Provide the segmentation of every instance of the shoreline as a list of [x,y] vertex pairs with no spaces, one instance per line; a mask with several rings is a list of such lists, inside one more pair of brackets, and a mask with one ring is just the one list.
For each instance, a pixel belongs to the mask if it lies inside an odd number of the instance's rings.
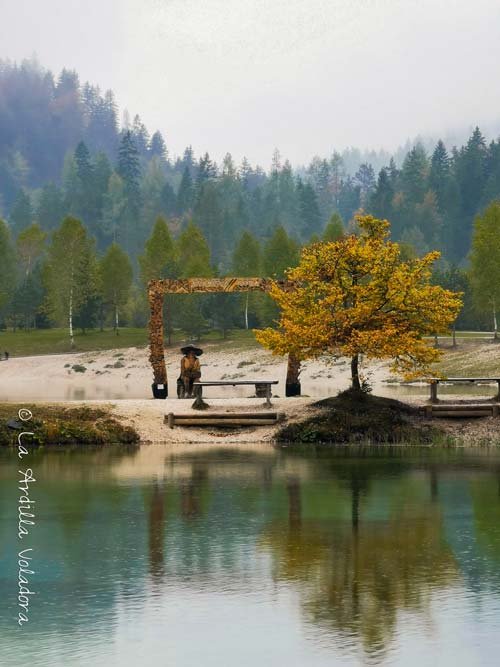
[[[237,342],[229,339],[224,349],[213,343],[203,345],[202,370],[204,380],[236,379],[255,380],[275,379],[280,382],[273,390],[273,410],[284,415],[285,421],[275,426],[245,427],[236,432],[208,427],[176,427],[170,430],[163,420],[170,411],[179,414],[191,413],[192,400],[176,399],[176,381],[181,354],[176,348],[166,349],[170,398],[154,400],[151,395],[152,374],[148,359],[148,349],[135,347],[102,351],[27,356],[12,358],[0,365],[0,405],[3,415],[15,415],[17,406],[32,406],[36,415],[36,408],[58,410],[84,409],[105,411],[123,429],[132,428],[142,443],[193,444],[237,445],[245,443],[260,443],[274,445],[275,433],[283,426],[310,419],[321,410],[312,404],[322,399],[335,396],[349,387],[349,360],[313,360],[305,363],[301,375],[302,397],[283,398],[287,359],[274,356],[258,347],[238,347]],[[456,420],[416,417],[416,423],[425,428],[434,427],[440,430],[458,446],[500,444],[499,418],[460,419]],[[374,396],[395,399],[411,406],[426,404],[429,395],[427,385],[408,385],[396,383],[385,362],[373,362],[362,367],[372,386]],[[203,393],[212,411],[243,411],[263,408],[263,399],[248,398],[253,389],[218,388]],[[445,373],[464,360],[476,361],[476,371],[487,363],[494,374],[497,354],[489,343],[473,343],[445,353]],[[462,393],[455,387],[443,387],[439,390],[442,397],[456,400],[486,398],[495,391],[495,387],[466,388]],[[475,368],[466,368],[468,374],[474,374]]]
[[[285,399],[273,399],[272,410],[283,416],[278,425],[227,429],[216,427],[188,427],[176,426],[171,430],[164,421],[165,415],[175,410],[177,414],[200,414],[191,409],[191,400],[180,401],[176,399],[157,400],[85,401],[78,401],[23,403],[0,403],[0,413],[5,423],[7,415],[14,419],[20,407],[29,407],[40,425],[47,412],[56,414],[66,437],[69,432],[78,434],[82,410],[88,413],[91,422],[105,424],[108,430],[97,431],[100,439],[94,443],[88,439],[82,442],[82,446],[97,444],[171,445],[175,449],[179,445],[243,446],[256,445],[267,447],[290,447],[295,443],[279,443],[276,439],[277,432],[285,426],[295,425],[321,415],[323,409],[314,405],[317,399],[296,397]],[[500,424],[497,417],[489,417],[466,419],[429,419],[422,416],[409,416],[408,424],[427,433],[431,428],[442,433],[438,443],[386,442],[392,446],[428,446],[475,447],[500,446]],[[251,411],[264,406],[261,399],[246,399],[228,406],[226,399],[210,399],[210,409],[204,413],[215,412]],[[311,443],[311,446],[346,446],[362,444],[380,446],[384,443],[365,441]],[[102,432],[111,434],[118,433],[121,440],[102,440]],[[57,446],[57,431],[52,423],[54,442],[42,441],[42,445]],[[16,444],[14,431],[12,431],[12,445]],[[416,407],[417,403],[405,403],[409,407]],[[77,415],[77,422],[72,419],[72,411]],[[300,443],[300,447],[307,447],[309,443]],[[75,442],[69,443],[64,441],[60,444],[79,444]]]

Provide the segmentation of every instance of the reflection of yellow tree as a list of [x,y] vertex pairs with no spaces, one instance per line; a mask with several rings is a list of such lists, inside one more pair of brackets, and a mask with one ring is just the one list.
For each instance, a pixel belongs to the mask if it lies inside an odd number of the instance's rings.
[[271,550],[274,560],[276,579],[301,581],[303,606],[308,616],[314,621],[348,637],[359,637],[367,651],[381,650],[387,645],[395,626],[398,610],[403,609],[421,610],[428,604],[430,593],[435,589],[445,587],[457,576],[457,570],[450,550],[443,539],[440,515],[435,505],[422,504],[420,515],[416,517],[413,509],[408,515],[404,509],[381,521],[363,522],[355,493],[353,497],[351,522],[302,520],[296,515],[300,504],[300,488],[289,483],[288,487],[290,515],[287,527],[276,521],[269,525],[262,537],[262,544]]

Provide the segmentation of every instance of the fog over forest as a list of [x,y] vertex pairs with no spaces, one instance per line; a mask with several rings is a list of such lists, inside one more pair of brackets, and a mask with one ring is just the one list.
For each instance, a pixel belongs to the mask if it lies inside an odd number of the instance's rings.
[[[125,0],[84,7],[76,0],[43,3],[43,9],[21,0],[2,8],[6,37],[0,68],[0,216],[4,219],[0,252],[4,257],[27,256],[29,265],[15,260],[14,278],[2,287],[0,321],[48,324],[44,267],[57,231],[68,216],[79,222],[72,232],[85,236],[89,254],[97,262],[119,247],[123,266],[128,262],[138,296],[153,273],[146,256],[156,242],[166,250],[162,275],[283,275],[286,268],[296,263],[302,246],[356,231],[356,215],[362,212],[390,220],[392,236],[410,257],[436,249],[443,253],[435,275],[467,293],[463,316],[467,326],[485,326],[481,309],[471,307],[469,265],[475,219],[500,197],[500,89],[492,85],[499,40],[489,40],[500,6],[482,0],[472,8],[443,0],[434,3],[313,1],[307,9],[300,2],[236,2],[225,12],[219,0],[198,3]],[[82,300],[82,322],[96,323],[99,298]],[[181,259],[185,234],[197,237],[199,257]],[[130,322],[144,323],[144,303],[123,309]],[[250,319],[259,325],[271,321],[273,313],[256,304]],[[13,41],[22,15],[24,40]],[[26,42],[37,55],[26,59]]]

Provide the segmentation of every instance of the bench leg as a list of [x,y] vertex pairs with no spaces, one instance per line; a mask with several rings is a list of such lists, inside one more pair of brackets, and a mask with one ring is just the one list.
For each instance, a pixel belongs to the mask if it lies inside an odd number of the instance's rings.
[[202,386],[195,386],[194,389],[195,396],[195,400],[192,405],[192,408],[196,410],[205,410],[210,406],[205,402],[203,401],[202,394]]
[[438,403],[437,392],[438,383],[435,381],[431,381],[430,384],[430,402],[433,403]]
[[271,390],[271,385],[267,385],[266,392],[266,399],[265,406],[268,407],[272,407],[271,399],[272,393],[271,394],[272,388]]

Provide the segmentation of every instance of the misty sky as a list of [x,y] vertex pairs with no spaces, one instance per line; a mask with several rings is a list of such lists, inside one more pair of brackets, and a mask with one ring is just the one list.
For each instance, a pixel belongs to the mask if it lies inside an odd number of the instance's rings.
[[191,142],[197,155],[206,150],[218,159],[228,150],[239,160],[244,155],[268,168],[274,146],[294,163],[305,163],[315,154],[327,155],[333,150],[350,146],[391,149],[418,134],[444,135],[477,124],[486,128],[500,121],[500,0],[493,0],[299,0],[0,0],[0,58],[19,60],[36,53],[41,63],[57,73],[64,66],[76,69],[84,79],[115,91],[120,107],[139,114],[150,130],[161,129],[171,153],[179,153]]

